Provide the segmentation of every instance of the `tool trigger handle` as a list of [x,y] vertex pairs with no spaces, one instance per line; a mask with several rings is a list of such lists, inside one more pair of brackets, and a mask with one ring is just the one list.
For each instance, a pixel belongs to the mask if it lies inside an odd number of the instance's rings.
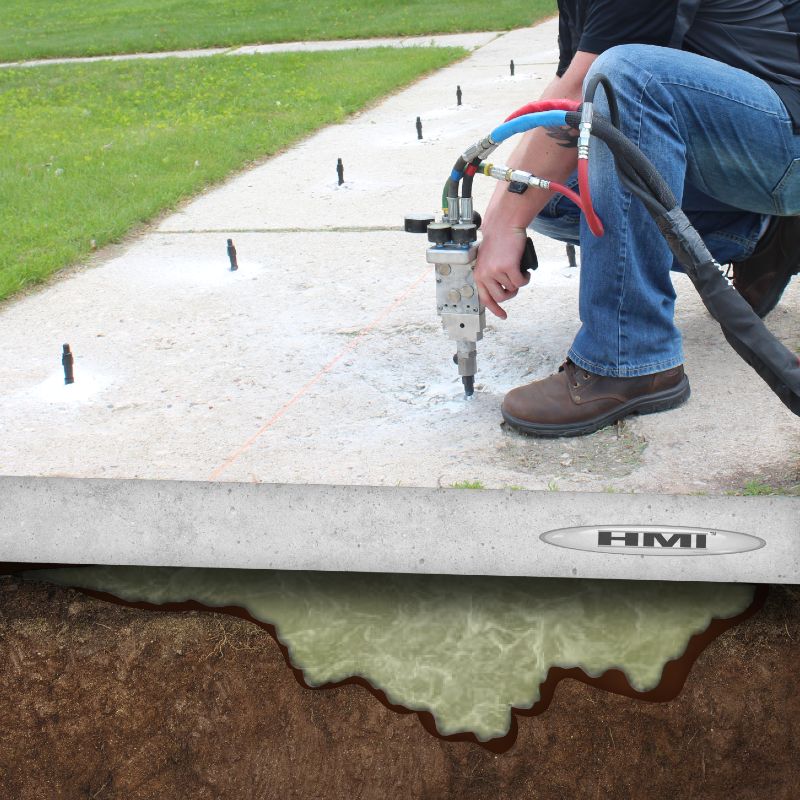
[[529,235],[526,239],[525,248],[523,252],[520,264],[520,271],[525,274],[538,268],[538,260],[532,240]]

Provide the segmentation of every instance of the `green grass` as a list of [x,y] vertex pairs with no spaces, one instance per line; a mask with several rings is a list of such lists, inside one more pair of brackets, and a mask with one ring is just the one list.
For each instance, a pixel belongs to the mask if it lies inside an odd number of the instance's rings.
[[421,48],[417,49],[379,49],[333,53],[293,54],[67,65],[0,70],[0,264],[0,299],[85,256],[91,249],[121,238],[127,231],[252,162],[280,150],[324,124],[339,121],[376,98],[402,86],[427,71],[444,66],[464,54],[458,49]]
[[409,35],[482,30],[503,30],[524,26],[556,12],[556,0],[496,0],[492,3],[464,0],[455,5],[419,0],[400,3],[387,0],[320,0],[302,3],[283,0],[88,0],[5,0],[0,17],[0,61],[48,57],[109,54],[315,39],[333,39]]
[[730,490],[724,493],[729,496],[783,496],[800,497],[800,482],[796,481],[799,474],[795,471],[794,475],[787,475],[780,477],[772,484],[768,479],[751,479],[744,483],[741,488]]
[[739,494],[746,496],[773,496],[780,495],[797,496],[800,492],[800,484],[776,486],[761,480],[754,479],[747,482],[744,486]]
[[746,496],[758,496],[771,495],[775,493],[773,487],[768,484],[755,480],[751,480],[746,483],[743,488],[741,493]]
[[485,487],[482,481],[478,480],[470,481],[466,480],[458,482],[451,484],[452,488],[461,489],[468,489],[481,490],[485,488]]

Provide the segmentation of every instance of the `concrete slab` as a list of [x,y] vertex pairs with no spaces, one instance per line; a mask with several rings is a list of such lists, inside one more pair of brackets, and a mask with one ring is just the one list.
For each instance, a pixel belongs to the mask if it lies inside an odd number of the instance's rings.
[[[800,583],[800,523],[794,498],[730,498],[594,495],[589,505],[585,494],[551,492],[477,491],[376,487],[88,480],[2,477],[0,492],[7,502],[0,506],[0,560],[101,564],[122,564],[368,572],[560,577],[727,582]],[[764,518],[770,519],[769,531],[761,531]]]
[[[538,96],[555,72],[557,25],[555,19],[533,28],[500,35],[458,64],[443,70],[340,125],[329,126],[295,147],[207,193],[161,223],[160,231],[338,229],[344,226],[398,227],[406,211],[436,211],[442,186],[457,156],[471,143],[489,132],[512,110]],[[552,54],[553,63],[520,65],[511,78],[508,61],[536,54]],[[489,179],[475,181],[476,206],[483,209],[495,185]],[[343,159],[345,184],[338,186],[336,167],[338,157]],[[511,142],[496,152],[498,162],[514,148]],[[424,138],[418,141],[415,120],[421,117]],[[463,89],[462,106],[456,104],[456,87]]]
[[[581,439],[547,441],[527,438],[501,429],[498,407],[505,391],[557,368],[577,328],[578,270],[568,268],[562,246],[538,238],[541,266],[528,288],[508,306],[509,322],[493,321],[478,349],[477,396],[467,403],[451,361],[452,347],[440,330],[424,239],[400,232],[404,212],[435,209],[443,179],[458,152],[512,109],[538,94],[552,73],[552,66],[532,65],[508,77],[508,60],[552,50],[557,28],[553,22],[496,38],[462,62],[414,85],[347,123],[332,127],[187,205],[145,236],[0,309],[0,335],[3,339],[0,474],[436,488],[473,480],[487,487],[579,492],[568,497],[590,512],[600,493],[721,494],[756,478],[779,487],[799,482],[800,433],[796,420],[727,345],[686,279],[677,275],[678,311],[694,395],[681,410],[639,418]],[[768,324],[787,345],[800,347],[800,282],[794,281]],[[76,384],[63,386],[60,359],[63,341],[74,349]],[[233,236],[241,269],[230,273],[224,245]],[[476,181],[477,207],[483,209],[493,186]],[[346,184],[336,186],[335,158],[344,158]],[[418,143],[413,121],[421,115],[425,139]],[[455,106],[455,85],[463,87],[465,106]],[[798,498],[785,501],[799,519]],[[763,529],[774,523],[765,513]]]
[[[6,389],[0,400],[4,434],[0,473],[54,475],[435,486],[476,479],[489,487],[681,492],[718,491],[742,485],[746,477],[790,469],[798,444],[796,421],[726,344],[685,279],[678,277],[679,320],[685,334],[693,397],[682,410],[638,418],[582,439],[535,440],[502,430],[498,408],[506,390],[555,370],[575,332],[578,277],[558,247],[541,247],[543,262],[530,289],[513,302],[508,323],[493,322],[480,346],[477,396],[465,402],[448,343],[435,316],[433,277],[423,258],[422,238],[392,231],[363,233],[237,234],[241,269],[233,274],[227,268],[224,234],[152,234],[112,261],[5,307],[0,318],[0,335],[6,343],[0,378]],[[772,328],[788,339],[796,328],[798,295],[794,288],[787,304],[773,312]],[[75,384],[64,387],[60,361],[61,341],[70,342],[75,353]]]
[[365,39],[356,39],[279,43],[243,46],[231,50],[230,55],[263,54],[281,52],[306,52],[361,49],[376,47],[460,47],[470,50],[481,47],[494,39],[499,33],[485,32],[425,35],[426,36],[388,37]]
[[0,63],[0,68],[27,68],[76,63],[91,63],[109,61],[152,60],[167,58],[191,58],[206,57],[228,53],[230,48],[220,47],[175,51],[168,51],[152,53],[140,53],[77,57],[52,58]]

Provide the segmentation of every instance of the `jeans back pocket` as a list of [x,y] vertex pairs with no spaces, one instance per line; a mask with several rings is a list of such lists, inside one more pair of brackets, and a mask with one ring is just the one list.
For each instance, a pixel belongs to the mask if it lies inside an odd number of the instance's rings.
[[791,216],[800,214],[800,158],[796,158],[789,165],[781,179],[776,186],[772,193],[773,203],[777,214],[783,216]]

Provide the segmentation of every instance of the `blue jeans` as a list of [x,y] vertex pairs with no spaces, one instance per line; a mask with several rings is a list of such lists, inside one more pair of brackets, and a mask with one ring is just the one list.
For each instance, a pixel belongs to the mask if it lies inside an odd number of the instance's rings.
[[[648,156],[670,187],[717,261],[722,264],[747,258],[755,249],[766,215],[800,215],[800,139],[779,97],[766,83],[744,71],[690,53],[647,45],[622,45],[604,52],[594,63],[589,74],[600,71],[609,77],[618,97],[622,132]],[[595,207],[606,228],[604,237],[593,237],[575,206],[561,196],[555,196],[531,225],[537,232],[581,246],[580,313],[581,327],[568,353],[571,360],[591,373],[619,377],[644,375],[672,368],[683,362],[681,336],[673,321],[675,294],[670,275],[674,257],[641,202],[620,186],[609,149],[593,136],[590,157],[590,184]],[[595,111],[608,114],[602,86],[595,97]]]

